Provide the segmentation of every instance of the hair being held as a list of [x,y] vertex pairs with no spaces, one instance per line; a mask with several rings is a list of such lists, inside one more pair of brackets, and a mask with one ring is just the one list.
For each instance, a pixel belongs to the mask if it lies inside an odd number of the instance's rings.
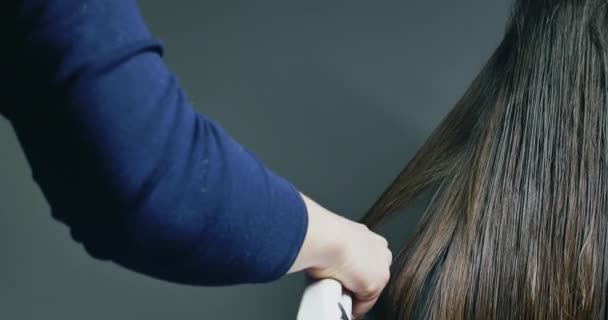
[[391,319],[607,319],[608,241],[608,96],[608,9],[606,0],[518,0],[515,4],[504,38],[486,65],[460,101],[366,215],[363,222],[373,228],[426,191],[432,191],[434,196],[415,232],[397,256],[388,293]]

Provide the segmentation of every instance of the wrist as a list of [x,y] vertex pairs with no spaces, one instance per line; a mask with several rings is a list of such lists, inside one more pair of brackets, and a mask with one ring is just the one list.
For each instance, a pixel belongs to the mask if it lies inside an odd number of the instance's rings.
[[291,273],[313,268],[327,268],[336,264],[343,250],[342,240],[340,235],[342,218],[326,209],[303,194],[301,196],[307,209],[308,221],[308,226],[304,242],[294,263],[288,273]]

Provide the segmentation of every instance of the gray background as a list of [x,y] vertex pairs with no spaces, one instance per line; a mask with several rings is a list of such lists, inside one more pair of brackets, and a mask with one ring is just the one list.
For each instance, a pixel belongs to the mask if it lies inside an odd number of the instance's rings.
[[[146,0],[139,3],[153,33],[167,45],[166,61],[178,77],[198,109],[221,123],[239,141],[257,154],[272,168],[330,209],[357,220],[402,167],[463,92],[500,40],[510,4],[507,0],[304,1],[296,3],[276,0],[238,1],[224,0],[202,1],[174,1]],[[0,117],[0,319],[251,319],[294,319],[303,280],[301,276],[290,276],[273,284],[224,288],[199,288],[175,285],[151,279],[89,258],[81,247],[70,240],[67,228],[51,219],[48,206],[36,185],[30,180],[30,170],[8,122]],[[397,247],[415,221],[414,217],[399,219],[388,233],[393,247]]]

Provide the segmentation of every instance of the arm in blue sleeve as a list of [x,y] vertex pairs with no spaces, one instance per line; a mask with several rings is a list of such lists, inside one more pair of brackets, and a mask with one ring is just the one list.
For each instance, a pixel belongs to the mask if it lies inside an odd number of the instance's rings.
[[307,228],[306,210],[298,191],[287,181],[271,172],[256,157],[230,138],[219,126],[194,110],[176,81],[161,59],[162,47],[149,33],[134,0],[14,0],[15,50],[13,103],[4,111],[14,127],[30,162],[34,177],[50,204],[54,216],[69,226],[73,236],[96,258],[113,261],[130,269],[168,281],[198,285],[221,285],[272,281],[285,274],[300,250]]

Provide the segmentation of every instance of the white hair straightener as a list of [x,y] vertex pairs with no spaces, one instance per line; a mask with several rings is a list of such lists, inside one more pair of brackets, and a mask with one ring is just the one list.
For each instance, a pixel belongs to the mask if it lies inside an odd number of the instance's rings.
[[330,278],[311,283],[304,291],[297,316],[297,320],[352,320],[352,300],[349,294],[343,290],[342,285],[337,281]]

